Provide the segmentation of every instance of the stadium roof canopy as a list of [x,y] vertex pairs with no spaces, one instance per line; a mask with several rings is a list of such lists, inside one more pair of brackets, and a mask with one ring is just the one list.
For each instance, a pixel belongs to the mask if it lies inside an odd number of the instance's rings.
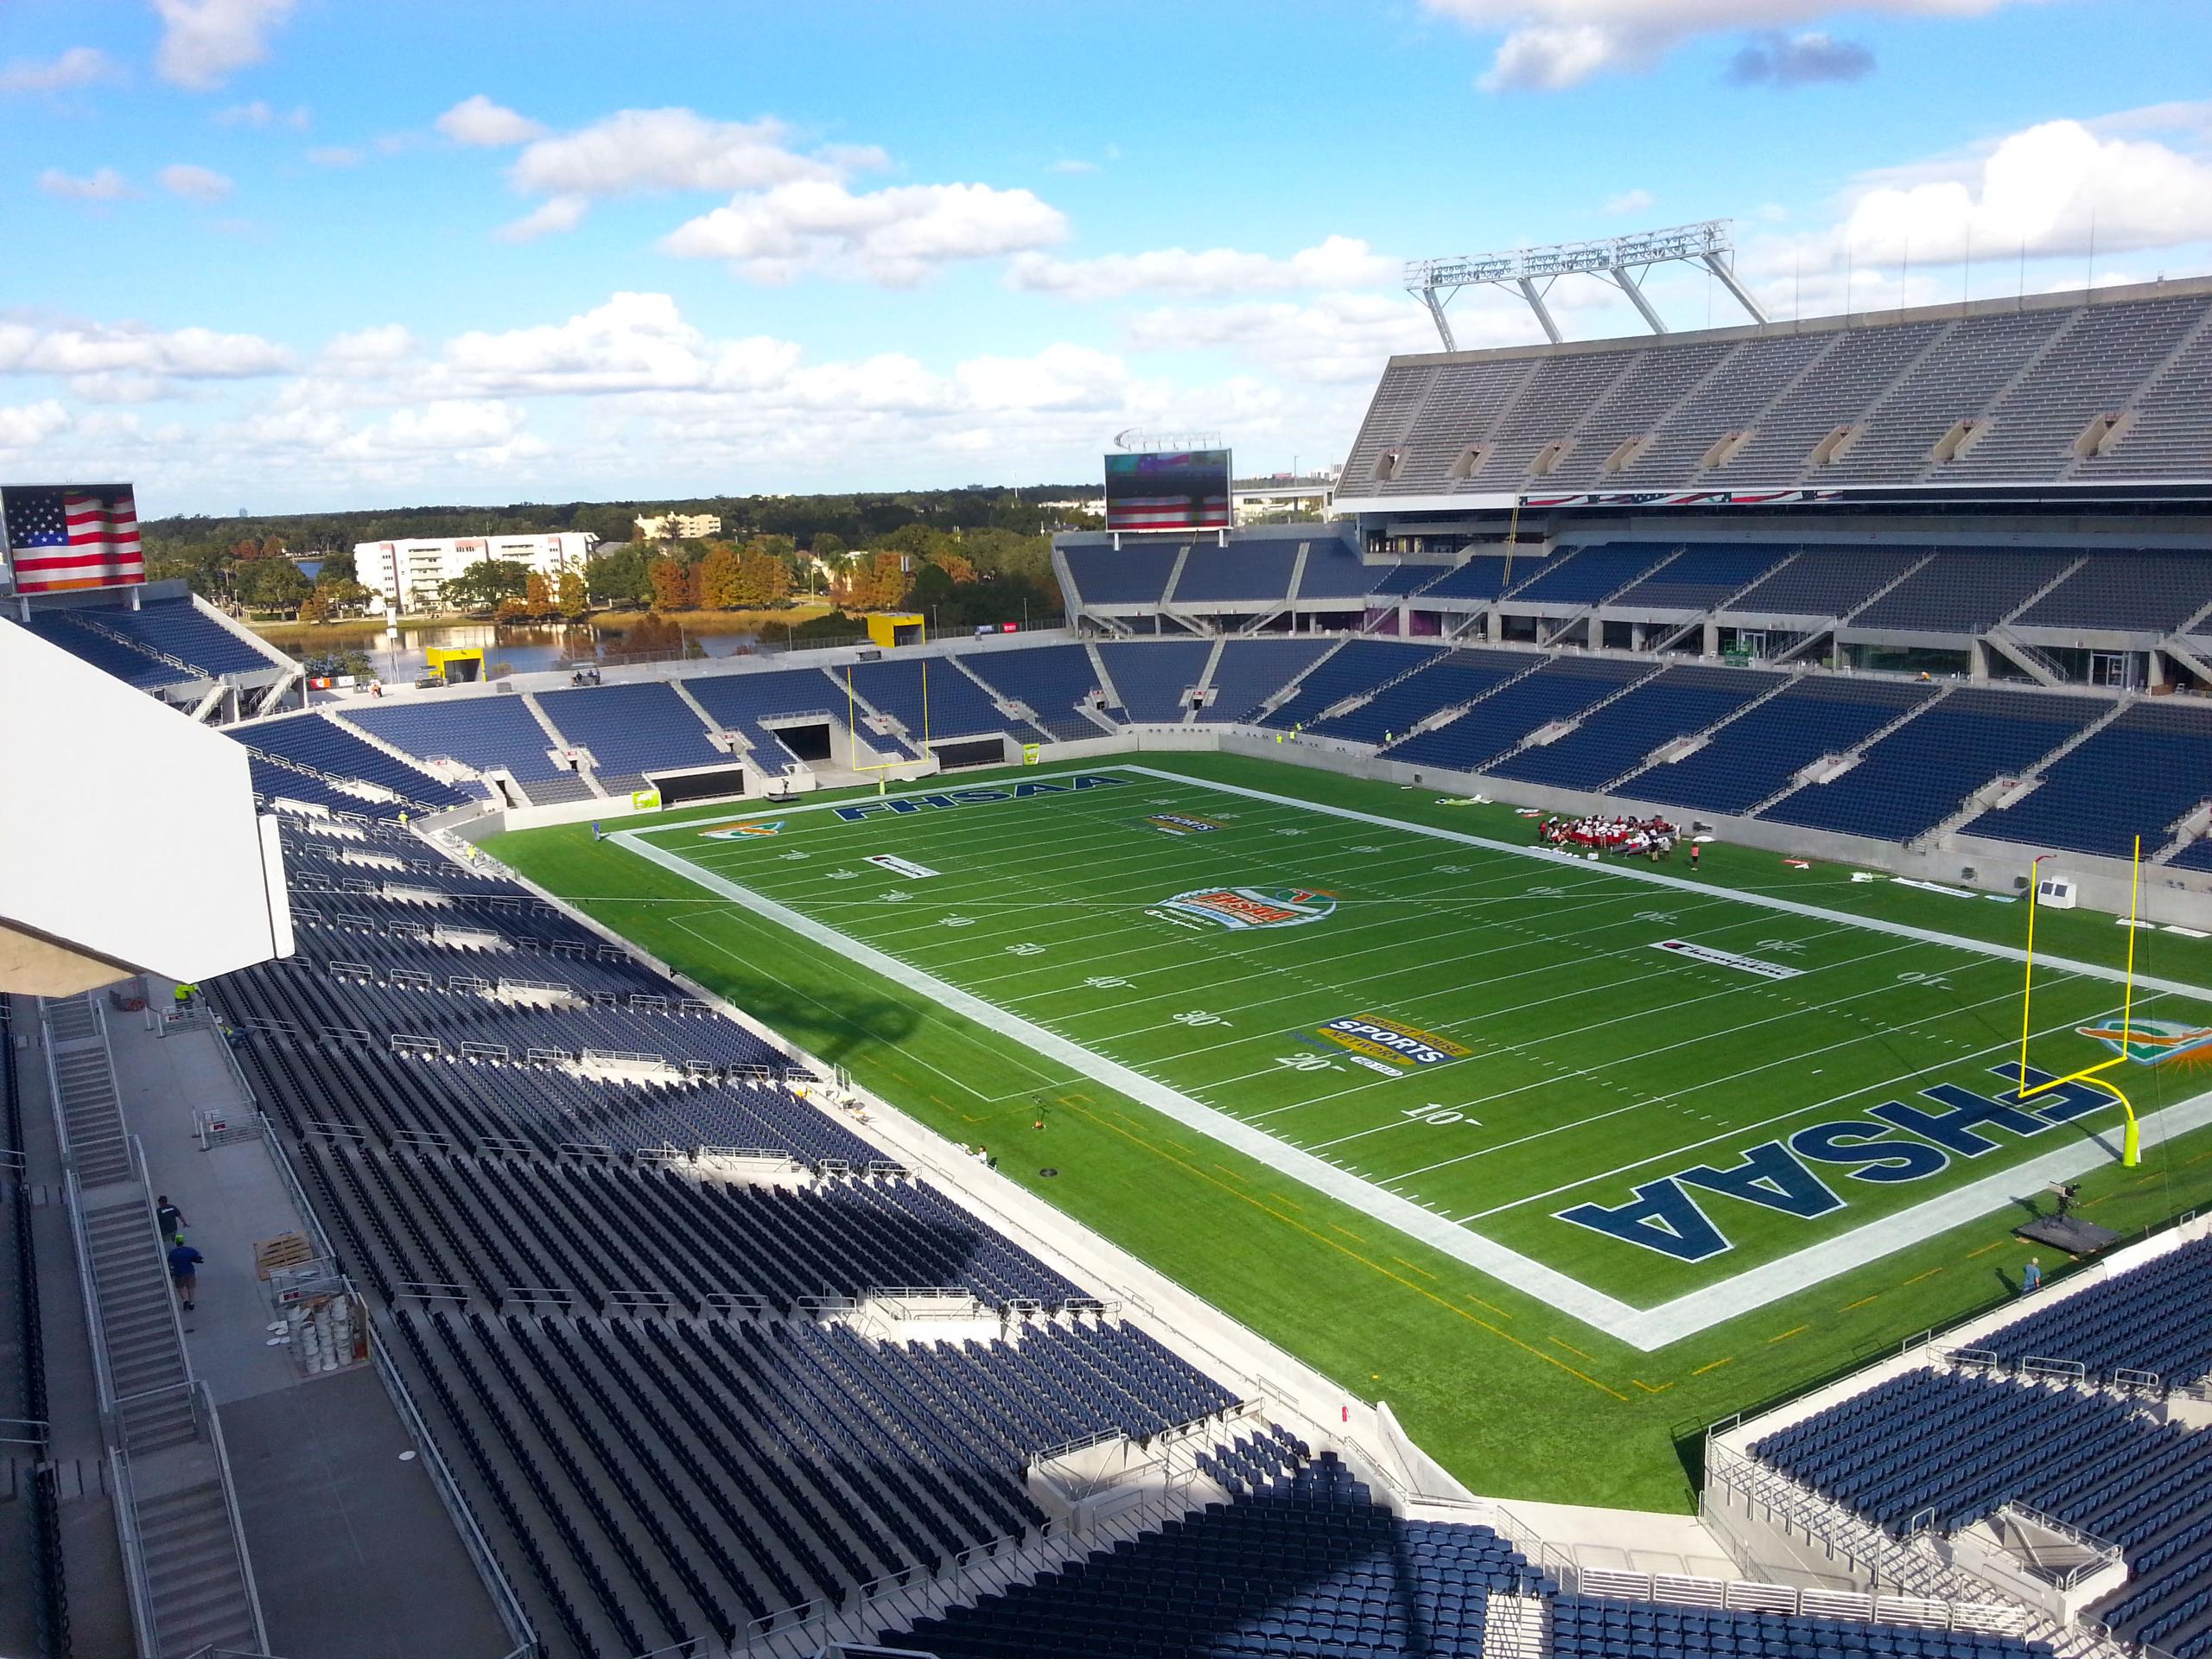
[[2212,279],[2196,279],[1643,337],[1395,357],[1384,372],[1338,483],[1336,512],[1418,512],[1512,505],[1721,505],[1732,501],[2014,496],[2212,498]]

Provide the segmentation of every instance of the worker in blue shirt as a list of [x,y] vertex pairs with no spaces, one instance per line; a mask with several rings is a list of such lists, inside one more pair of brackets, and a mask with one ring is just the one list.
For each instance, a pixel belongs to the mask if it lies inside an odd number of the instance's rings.
[[184,1312],[194,1311],[196,1289],[196,1268],[205,1259],[201,1253],[184,1243],[180,1236],[166,1253],[168,1268]]

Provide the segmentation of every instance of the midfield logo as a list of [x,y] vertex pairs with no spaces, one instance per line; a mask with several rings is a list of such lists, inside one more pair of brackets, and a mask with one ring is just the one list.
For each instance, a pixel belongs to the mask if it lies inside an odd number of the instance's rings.
[[1320,921],[1332,913],[1338,903],[1334,895],[1305,887],[1237,887],[1206,888],[1183,893],[1161,901],[1147,912],[1170,919],[1190,918],[1235,930],[1299,925]]
[[1227,827],[1223,822],[1206,817],[1171,812],[1152,814],[1139,821],[1143,825],[1171,836],[1182,836],[1221,830]]
[[1296,1035],[1299,1041],[1312,1046],[1340,1049],[1351,1062],[1387,1075],[1403,1075],[1467,1057],[1472,1051],[1453,1040],[1380,1015],[1363,1014],[1337,1019]]

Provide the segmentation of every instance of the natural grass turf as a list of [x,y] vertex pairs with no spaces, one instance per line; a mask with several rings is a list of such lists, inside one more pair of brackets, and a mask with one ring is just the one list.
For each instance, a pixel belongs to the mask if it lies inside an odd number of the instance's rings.
[[[1421,1442],[1475,1489],[1503,1495],[1659,1508],[1688,1506],[1695,1432],[1706,1422],[1804,1383],[1913,1332],[1991,1303],[2028,1255],[2000,1213],[1847,1273],[1799,1295],[1649,1355],[1615,1342],[1228,1149],[613,847],[594,844],[581,828],[525,832],[498,839],[489,849],[957,1141],[990,1142],[1007,1173],[1368,1398],[1387,1398]],[[1770,855],[1714,847],[1700,879],[1718,887],[1756,887],[1835,908],[2009,942],[2024,919],[2019,907],[1853,882],[1835,868],[1792,872]],[[1431,793],[1225,757],[1143,755],[1144,764],[1504,840],[1526,840],[1528,826],[1503,808],[1437,806]],[[2089,1215],[2125,1231],[2191,1206],[2212,1189],[2212,1132],[2147,1150],[2143,1171],[2101,1167],[2084,1185]],[[2077,912],[2044,914],[2038,947],[2116,963],[2128,931]],[[2141,935],[2142,969],[2202,983],[2212,943]],[[1040,801],[939,813],[932,835],[1046,806]],[[930,859],[898,836],[918,818],[892,821],[865,849]],[[726,806],[626,823],[746,816]],[[1051,1126],[1040,1138],[1029,1126],[1041,1101]],[[1161,839],[1160,859],[1196,849]]]

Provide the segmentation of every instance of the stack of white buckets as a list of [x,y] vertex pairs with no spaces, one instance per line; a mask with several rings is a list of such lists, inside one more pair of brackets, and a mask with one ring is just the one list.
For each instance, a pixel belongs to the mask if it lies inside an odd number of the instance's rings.
[[353,1362],[354,1324],[351,1297],[334,1294],[294,1306],[287,1313],[289,1337],[296,1359],[305,1373],[315,1374],[343,1369]]

